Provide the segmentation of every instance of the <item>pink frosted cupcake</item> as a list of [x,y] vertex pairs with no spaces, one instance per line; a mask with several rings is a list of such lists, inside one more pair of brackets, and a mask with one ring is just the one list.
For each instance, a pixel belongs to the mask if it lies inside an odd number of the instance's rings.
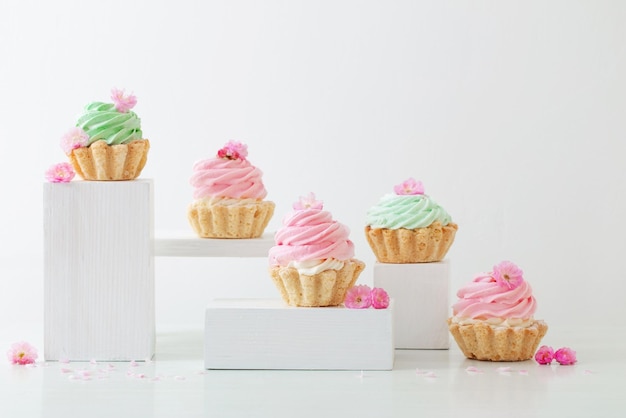
[[187,213],[190,224],[200,238],[256,238],[262,235],[273,214],[275,206],[273,202],[264,200],[267,192],[262,181],[262,172],[247,160],[247,146],[239,142],[229,141],[223,148],[219,150],[216,157],[200,161],[194,165],[190,183],[194,189],[193,195],[194,201],[189,205]]
[[457,292],[459,299],[452,307],[453,315],[448,321],[450,331],[466,357],[472,359],[498,361],[518,361],[531,359],[548,327],[543,321],[534,319],[536,304],[531,287],[523,278],[523,272],[514,264],[508,261],[504,261],[494,267],[492,272],[479,274],[472,281]]
[[293,205],[294,211],[284,218],[283,227],[275,233],[275,246],[269,250],[270,274],[284,301],[293,306],[335,306],[343,303],[347,290],[353,286],[365,266],[363,262],[354,258],[354,244],[349,239],[349,228],[332,219],[330,212],[324,211],[322,202],[315,200],[315,194],[311,193],[306,198],[302,198]]

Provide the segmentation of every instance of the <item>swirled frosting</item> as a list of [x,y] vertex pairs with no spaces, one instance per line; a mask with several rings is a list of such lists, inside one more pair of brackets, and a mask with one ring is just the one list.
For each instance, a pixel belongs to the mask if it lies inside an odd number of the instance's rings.
[[366,224],[373,228],[398,229],[403,228],[407,229],[424,228],[429,226],[437,220],[444,226],[451,222],[451,218],[449,214],[430,197],[422,194],[416,195],[407,195],[387,194],[381,198],[377,204],[368,210],[366,217]]
[[125,144],[135,140],[142,139],[142,134],[139,117],[134,112],[130,111],[123,113],[118,111],[113,104],[98,102],[93,102],[86,106],[83,113],[78,120],[76,126],[84,130],[89,137],[87,145],[99,140],[104,140],[109,145]]
[[452,307],[453,313],[456,317],[473,320],[510,319],[520,319],[525,320],[533,318],[536,308],[536,302],[530,285],[526,281],[522,281],[517,287],[508,288],[497,283],[491,274],[482,274],[475,277],[472,282],[461,288],[457,293],[459,300]]
[[216,197],[222,197],[240,199],[254,199],[261,200],[268,194],[262,181],[262,171],[250,164],[249,160],[243,159],[235,159],[221,158],[217,157],[200,161],[194,164],[190,183],[194,189],[193,196],[196,199]]
[[[276,232],[275,237],[276,245],[269,250],[269,259],[270,265],[288,266],[294,262],[303,264],[291,265],[295,267],[304,266],[310,268],[329,259],[344,261],[350,260],[354,255],[354,244],[348,238],[350,228],[332,219],[330,212],[319,209],[308,208],[303,210],[296,210],[286,216],[283,221],[283,227]],[[344,265],[331,265],[324,265],[323,268],[340,268]],[[303,262],[319,260],[319,263],[303,263]]]

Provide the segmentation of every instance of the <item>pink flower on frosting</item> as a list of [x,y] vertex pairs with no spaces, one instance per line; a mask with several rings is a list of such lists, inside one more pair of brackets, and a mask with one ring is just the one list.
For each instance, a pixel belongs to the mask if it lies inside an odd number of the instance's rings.
[[7,352],[7,358],[12,364],[25,365],[34,363],[38,357],[37,350],[33,346],[26,342],[17,342],[12,344],[10,349]]
[[544,345],[539,348],[534,357],[538,364],[545,365],[549,364],[553,361],[554,357],[554,351],[552,347],[546,346]]
[[54,183],[65,183],[69,182],[73,179],[75,175],[75,171],[70,163],[65,162],[63,163],[59,163],[52,166],[45,172],[45,177],[47,181]]
[[247,149],[247,145],[237,141],[230,140],[224,147],[219,150],[217,156],[220,158],[224,158],[232,160],[240,159],[245,161],[248,154]]
[[386,309],[389,305],[389,295],[384,289],[380,288],[373,288],[370,293],[370,297],[372,306],[376,309]]
[[421,181],[417,181],[412,178],[409,178],[402,183],[398,185],[394,186],[394,192],[398,195],[413,195],[424,194],[424,189],[423,185]]
[[492,275],[496,282],[502,287],[510,289],[514,289],[518,287],[524,281],[523,276],[523,271],[513,263],[509,261],[503,261],[494,267],[493,270]]
[[347,308],[354,309],[362,309],[369,308],[372,304],[370,292],[371,293],[370,288],[366,285],[356,285],[351,288],[347,291],[344,303]]
[[557,350],[554,354],[554,359],[561,365],[571,365],[575,364],[577,360],[575,351],[567,347],[564,347]]
[[126,113],[136,105],[137,101],[136,97],[132,94],[126,95],[123,90],[113,88],[111,91],[111,98],[114,103],[116,110],[122,113]]
[[67,133],[62,136],[60,145],[64,152],[68,155],[70,154],[72,150],[86,146],[90,137],[87,134],[83,129],[79,127],[74,128],[70,129]]
[[316,200],[315,195],[312,191],[306,196],[300,196],[299,200],[293,204],[293,210],[301,210],[312,209],[323,210],[323,202]]

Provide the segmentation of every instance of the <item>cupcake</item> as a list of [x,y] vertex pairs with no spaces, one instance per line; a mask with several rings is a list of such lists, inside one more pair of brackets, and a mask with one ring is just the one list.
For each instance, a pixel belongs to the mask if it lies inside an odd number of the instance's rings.
[[312,192],[306,197],[302,197],[293,206],[294,211],[285,216],[282,228],[275,233],[275,245],[269,251],[270,274],[284,301],[290,305],[316,307],[340,305],[344,301],[347,290],[353,286],[365,266],[363,262],[354,258],[354,243],[348,239],[350,230],[344,225],[332,219],[330,212],[323,210],[323,202],[315,200],[315,196]]
[[262,172],[247,160],[247,146],[237,141],[229,141],[223,148],[219,150],[216,157],[199,161],[194,164],[190,183],[193,188],[193,201],[189,206],[187,212],[189,223],[200,238],[256,238],[262,235],[273,214],[275,206],[273,202],[264,200],[267,192],[262,181]]
[[477,275],[472,282],[460,289],[457,293],[459,300],[452,306],[453,316],[448,319],[449,329],[459,347],[467,358],[471,359],[497,361],[519,361],[531,359],[548,328],[545,322],[533,318],[536,308],[536,302],[529,284],[524,280],[522,271],[514,264],[508,261],[504,261],[494,267],[492,272]]
[[138,177],[146,163],[150,145],[148,140],[143,138],[139,117],[131,110],[135,105],[137,101],[134,95],[125,95],[122,90],[113,89],[111,96],[113,103],[94,102],[87,105],[73,128],[62,137],[61,146],[77,174],[86,180],[131,180]]
[[395,193],[383,196],[377,204],[368,210],[366,217],[366,223],[365,232],[367,240],[378,261],[382,263],[415,263],[440,261],[444,258],[453,242],[458,226],[452,222],[449,214],[431,198],[424,194],[423,184],[411,178],[393,188]]

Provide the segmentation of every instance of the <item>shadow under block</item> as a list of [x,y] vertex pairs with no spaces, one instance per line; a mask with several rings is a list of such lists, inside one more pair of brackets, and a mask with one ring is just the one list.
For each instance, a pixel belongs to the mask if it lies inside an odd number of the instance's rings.
[[331,307],[313,308],[288,306],[281,300],[245,299],[218,299],[209,304],[206,310],[205,335],[205,368],[209,369],[334,370],[392,370],[394,361],[393,330],[393,301],[388,309],[349,309],[342,307]]
[[155,350],[155,301],[153,235],[153,181],[144,179],[128,181],[75,181],[67,183],[44,183],[44,356],[46,360],[86,361],[90,360],[113,361],[143,360],[153,358]]
[[450,345],[450,338],[447,323],[450,308],[449,301],[449,263],[446,259],[440,262],[407,264],[396,264],[378,263],[374,264],[373,280],[374,286],[384,288],[394,300],[394,321],[395,347],[399,349],[448,349]]

